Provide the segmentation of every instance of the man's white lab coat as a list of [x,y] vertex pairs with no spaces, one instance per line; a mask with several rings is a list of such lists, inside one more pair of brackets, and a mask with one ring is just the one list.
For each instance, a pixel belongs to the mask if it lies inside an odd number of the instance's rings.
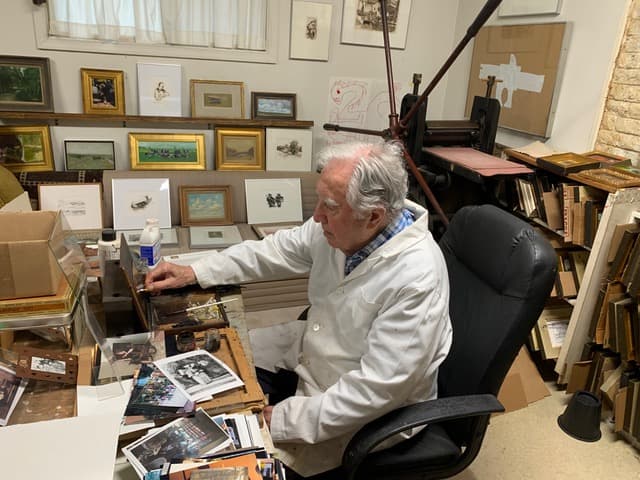
[[260,242],[245,242],[213,255],[193,265],[199,283],[204,287],[266,278],[309,273],[309,298],[311,307],[305,329],[283,360],[282,366],[295,370],[299,377],[297,394],[274,406],[271,423],[271,434],[278,449],[278,457],[303,476],[312,475],[338,466],[345,446],[355,431],[370,421],[395,408],[437,397],[437,369],[446,356],[451,344],[452,332],[448,314],[449,288],[446,266],[440,250],[429,232],[425,209],[408,202],[407,206],[417,215],[416,221],[376,250],[345,278],[344,273],[345,255],[327,244],[320,225],[311,220],[293,230],[277,232]]

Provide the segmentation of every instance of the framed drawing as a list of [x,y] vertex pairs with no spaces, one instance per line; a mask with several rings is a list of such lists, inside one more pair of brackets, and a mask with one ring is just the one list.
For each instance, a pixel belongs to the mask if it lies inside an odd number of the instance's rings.
[[261,239],[280,230],[286,230],[294,228],[303,224],[300,222],[292,222],[294,223],[272,224],[256,224],[252,225],[252,228],[255,232],[257,236]]
[[0,164],[12,171],[53,171],[54,167],[52,150],[50,136],[50,131],[48,126],[0,126]]
[[[382,18],[378,1],[364,0],[345,0],[343,10],[341,43],[382,47],[384,43],[382,29]],[[401,49],[405,48],[411,5],[411,0],[387,0],[387,21],[389,29],[390,48]]]
[[115,230],[143,230],[147,218],[158,218],[160,228],[171,228],[170,190],[168,178],[112,178],[112,185],[113,225]]
[[296,120],[296,94],[286,93],[252,92],[251,96],[252,112],[252,119],[285,119]]
[[199,80],[191,79],[190,84],[191,117],[200,117],[235,118],[244,119],[244,83],[240,82],[205,80]]
[[312,151],[312,130],[306,129],[266,128],[266,171],[304,171],[309,172],[311,169]]
[[498,9],[498,16],[501,17],[523,16],[530,15],[559,15],[561,8],[562,0],[503,0]]
[[232,217],[231,200],[231,186],[179,186],[180,198],[181,226],[202,225],[227,225],[233,223]]
[[541,23],[537,24],[505,25],[482,27],[475,37],[472,58],[466,104],[466,115],[470,115],[474,97],[486,95],[486,81],[489,76],[495,76],[497,80],[494,97],[502,104],[498,126],[546,138],[550,135],[555,105],[556,89],[556,82],[562,68],[566,23]]
[[114,141],[64,140],[65,156],[65,168],[67,171],[88,170],[115,170],[115,162]]
[[[160,239],[161,245],[169,247],[172,246],[178,246],[179,242],[177,228],[172,227],[170,228],[160,228]],[[136,230],[131,230],[117,231],[117,238],[121,238],[123,234],[128,246],[138,246],[142,232],[141,228]]]
[[221,170],[265,170],[264,139],[264,129],[227,129],[217,128],[215,132],[216,156],[215,161],[216,169]]
[[328,61],[329,53],[332,11],[332,5],[324,3],[316,3],[294,0],[292,3],[290,41],[290,58],[294,59],[317,60]]
[[42,57],[3,56],[0,59],[0,110],[11,111],[31,111],[54,112],[49,59]]
[[287,178],[285,179],[245,179],[245,186],[247,217],[247,224],[253,224],[302,222],[301,184],[299,178]]
[[189,244],[190,248],[224,248],[242,242],[242,237],[237,226],[233,225],[225,225],[221,226],[189,226]]
[[83,105],[83,109],[84,113],[97,114],[104,114],[125,115],[124,87],[124,75],[123,71],[89,69],[81,68],[81,78]]
[[181,80],[182,76],[181,69],[181,65],[163,64],[157,64],[137,63],[137,69],[138,79],[139,115],[174,116],[180,117],[182,114],[181,92],[182,88]]
[[130,160],[132,170],[205,170],[205,134],[176,134],[154,133],[129,133]]
[[66,184],[38,184],[38,198],[40,210],[46,210],[61,211],[68,223],[71,230],[98,230],[103,228],[102,207],[102,192],[101,183],[88,183],[84,184],[74,183]]

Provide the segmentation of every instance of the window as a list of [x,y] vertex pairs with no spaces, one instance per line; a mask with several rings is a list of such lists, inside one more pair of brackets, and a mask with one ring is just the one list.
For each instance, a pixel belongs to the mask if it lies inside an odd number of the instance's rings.
[[276,43],[277,1],[261,0],[49,0],[47,5],[33,8],[38,48],[57,50],[75,50],[92,52],[186,58],[197,58],[272,63],[276,62]]

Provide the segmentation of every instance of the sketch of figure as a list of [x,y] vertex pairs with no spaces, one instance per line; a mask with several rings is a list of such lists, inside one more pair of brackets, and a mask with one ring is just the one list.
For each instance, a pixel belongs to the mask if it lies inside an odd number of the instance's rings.
[[298,156],[298,157],[302,155],[302,145],[296,140],[292,140],[288,143],[276,145],[276,150],[284,155],[289,156]]
[[275,197],[276,206],[277,208],[281,208],[284,201],[284,197],[281,193],[277,193]]
[[268,193],[266,196],[266,200],[269,208],[275,207],[276,205],[276,200],[272,193]]
[[310,40],[315,40],[317,36],[317,18],[315,17],[307,17],[306,24],[305,33],[305,37]]
[[159,81],[155,89],[154,94],[154,99],[157,101],[163,101],[161,100],[170,95],[170,94],[166,89],[165,85],[163,81]]

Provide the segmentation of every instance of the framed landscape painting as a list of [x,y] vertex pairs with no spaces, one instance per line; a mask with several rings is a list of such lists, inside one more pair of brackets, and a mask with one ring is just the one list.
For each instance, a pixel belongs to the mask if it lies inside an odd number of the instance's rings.
[[0,126],[0,163],[12,171],[53,171],[54,167],[52,151],[49,128],[48,126]]
[[244,83],[228,81],[200,80],[191,79],[190,84],[191,112],[192,117],[236,118],[240,119],[244,118]]
[[205,170],[205,134],[176,134],[154,133],[129,133],[130,158],[132,170]]
[[4,56],[0,56],[0,110],[11,111],[35,111],[50,112],[54,111],[53,104],[49,59],[38,57]]
[[88,170],[115,170],[115,164],[114,141],[71,140],[64,140],[65,154],[65,167],[67,171]]
[[252,119],[283,119],[296,120],[296,94],[290,93],[279,93],[257,92],[252,92]]
[[124,87],[124,71],[84,69],[84,67],[81,71],[83,106],[84,113],[97,114],[108,114],[125,115]]
[[220,128],[215,130],[215,134],[216,156],[215,161],[216,169],[221,170],[265,170],[265,159],[264,148],[265,138],[263,129],[226,129]]
[[179,186],[180,198],[180,204],[181,222],[182,226],[203,225],[227,225],[233,223],[232,216],[230,186]]

